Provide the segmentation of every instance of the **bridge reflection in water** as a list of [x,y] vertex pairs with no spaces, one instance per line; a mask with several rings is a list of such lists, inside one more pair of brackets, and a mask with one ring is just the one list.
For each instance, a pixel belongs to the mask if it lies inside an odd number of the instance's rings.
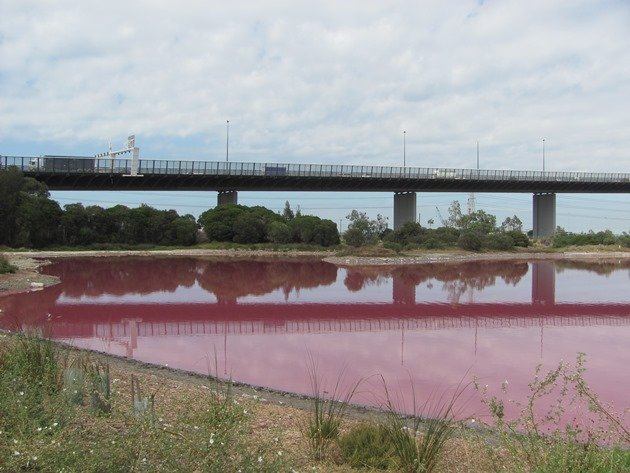
[[[363,299],[350,303],[310,300],[306,302],[265,300],[265,294],[281,291],[286,299],[300,291],[321,289],[336,283],[339,268],[320,261],[219,261],[183,258],[146,260],[136,258],[130,260],[60,261],[51,270],[62,278],[63,284],[38,293],[14,296],[6,301],[4,312],[24,326],[46,326],[53,337],[67,339],[92,337],[106,341],[118,341],[127,346],[126,355],[131,357],[140,337],[213,335],[307,334],[465,329],[519,328],[574,326],[630,326],[630,303],[591,302],[573,303],[555,303],[556,271],[564,267],[589,270],[605,274],[630,268],[629,262],[572,263],[545,261],[487,261],[415,266],[345,268],[344,285],[349,292],[369,294]],[[501,280],[509,288],[518,286],[529,271],[531,275],[531,302],[475,302],[474,297]],[[160,293],[175,294],[180,287],[201,287],[201,296],[191,301],[174,301],[155,296]],[[441,288],[432,288],[443,295],[438,302],[417,302],[416,289],[424,282],[430,287],[437,282],[443,283]],[[370,301],[370,287],[391,287],[391,300]],[[260,300],[248,301],[247,296],[257,296]],[[131,293],[142,297],[128,300]]]

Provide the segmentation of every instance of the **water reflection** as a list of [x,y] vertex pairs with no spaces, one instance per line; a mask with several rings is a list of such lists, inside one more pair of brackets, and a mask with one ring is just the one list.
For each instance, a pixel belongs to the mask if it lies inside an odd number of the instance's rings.
[[414,373],[417,391],[435,391],[437,383],[456,383],[473,364],[472,373],[490,379],[511,377],[526,380],[538,362],[572,358],[577,351],[585,351],[597,362],[591,378],[605,391],[606,399],[624,400],[630,384],[627,368],[630,358],[626,345],[630,336],[629,261],[611,262],[489,261],[397,267],[340,268],[320,261],[270,261],[179,258],[62,260],[45,270],[61,277],[64,283],[37,292],[0,297],[2,328],[44,328],[51,336],[83,346],[159,364],[206,372],[206,357],[216,356],[224,374],[242,382],[307,393],[309,389],[304,360],[306,349],[321,359],[320,365],[336,368],[346,363],[359,378],[380,372],[401,385],[409,383],[408,372]]

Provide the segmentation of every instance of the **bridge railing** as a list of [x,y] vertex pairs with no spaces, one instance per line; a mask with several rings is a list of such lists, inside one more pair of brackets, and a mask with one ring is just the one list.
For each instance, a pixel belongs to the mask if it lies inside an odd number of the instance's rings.
[[[454,168],[426,168],[383,166],[337,165],[231,162],[175,160],[144,160],[140,160],[139,173],[143,175],[196,175],[261,176],[271,179],[281,179],[287,177],[338,178],[369,179],[472,180],[516,181],[607,182],[630,182],[630,173],[545,172],[541,171],[458,169]],[[37,157],[15,156],[0,156],[0,170],[15,166],[27,173],[106,173],[131,174],[131,161],[127,159],[116,159],[73,156],[43,156]]]

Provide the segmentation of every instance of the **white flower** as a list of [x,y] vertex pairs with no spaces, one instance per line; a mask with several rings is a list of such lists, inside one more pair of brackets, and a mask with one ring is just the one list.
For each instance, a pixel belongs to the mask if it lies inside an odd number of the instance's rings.
[[18,451],[14,451],[14,455],[17,456],[21,455],[20,454],[20,452]]
[[262,456],[258,456],[258,462],[261,463],[262,463],[263,459]]

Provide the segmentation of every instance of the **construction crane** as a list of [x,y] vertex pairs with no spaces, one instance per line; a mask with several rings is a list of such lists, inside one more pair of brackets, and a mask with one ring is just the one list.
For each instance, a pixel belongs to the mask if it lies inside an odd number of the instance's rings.
[[444,227],[447,227],[448,225],[447,221],[443,218],[441,213],[438,207],[437,206],[435,207],[439,218],[441,222]]

